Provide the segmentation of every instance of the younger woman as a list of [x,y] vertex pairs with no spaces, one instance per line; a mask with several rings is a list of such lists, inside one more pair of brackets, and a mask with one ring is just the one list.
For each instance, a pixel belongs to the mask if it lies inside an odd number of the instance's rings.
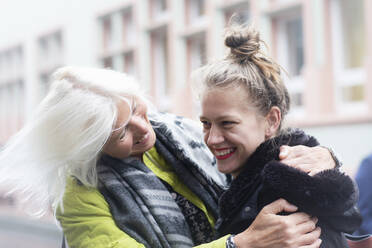
[[[204,127],[204,141],[216,158],[219,171],[230,175],[234,178],[228,190],[224,192],[219,202],[220,216],[216,226],[220,235],[231,234],[238,234],[234,238],[230,238],[231,244],[234,240],[237,248],[243,240],[240,234],[245,228],[253,223],[257,215],[265,205],[279,198],[283,198],[299,207],[299,211],[303,211],[319,219],[318,225],[321,229],[322,247],[347,247],[342,232],[352,232],[360,225],[360,217],[355,207],[357,196],[352,180],[335,168],[318,173],[313,176],[279,162],[279,148],[283,145],[293,146],[298,145],[313,147],[318,145],[317,139],[297,129],[290,129],[282,130],[282,121],[289,109],[289,95],[280,75],[280,67],[261,52],[259,33],[251,28],[231,27],[228,31],[225,40],[225,45],[231,49],[226,58],[208,65],[200,69],[199,73],[202,83],[202,113],[200,119]],[[288,240],[288,245],[292,247],[299,247],[299,245]],[[259,247],[277,247],[264,242]]]

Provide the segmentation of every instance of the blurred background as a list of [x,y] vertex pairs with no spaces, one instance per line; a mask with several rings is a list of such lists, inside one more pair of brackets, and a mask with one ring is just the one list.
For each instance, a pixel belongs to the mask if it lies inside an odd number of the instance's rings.
[[[372,1],[366,0],[104,0],[32,0],[1,0],[0,8],[0,148],[25,123],[35,107],[45,95],[49,85],[49,75],[58,67],[65,65],[108,67],[131,74],[137,77],[159,109],[197,119],[199,106],[192,100],[190,86],[190,73],[207,62],[224,56],[223,31],[233,13],[241,23],[252,23],[261,31],[261,37],[270,46],[268,52],[289,73],[285,80],[292,97],[292,109],[287,120],[287,125],[299,127],[316,136],[323,145],[331,147],[343,162],[344,171],[354,177],[361,159],[372,152],[372,12]],[[0,188],[0,248],[26,247],[30,248],[59,247],[62,235],[50,214],[38,220],[32,219],[22,212],[19,197],[5,195],[6,188]]]

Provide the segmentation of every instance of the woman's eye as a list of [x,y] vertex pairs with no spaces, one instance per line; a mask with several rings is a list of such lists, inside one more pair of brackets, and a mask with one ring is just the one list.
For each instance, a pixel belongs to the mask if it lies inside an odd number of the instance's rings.
[[132,108],[132,113],[134,116],[137,112],[137,104],[138,103],[134,102]]
[[201,121],[204,129],[206,129],[210,128],[210,123],[206,121]]
[[128,127],[124,127],[124,129],[120,135],[119,138],[120,141],[122,141],[126,138],[127,128]]
[[229,121],[223,121],[222,124],[224,127],[229,127],[235,124],[235,122]]

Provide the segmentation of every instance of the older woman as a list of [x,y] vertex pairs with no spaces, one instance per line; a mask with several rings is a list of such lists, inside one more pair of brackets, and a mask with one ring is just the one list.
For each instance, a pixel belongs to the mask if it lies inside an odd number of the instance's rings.
[[[14,182],[14,190],[23,192],[41,206],[39,210],[45,210],[51,202],[70,247],[191,247],[197,245],[204,247],[225,247],[229,234],[215,241],[213,228],[217,217],[217,202],[227,179],[216,170],[214,158],[204,145],[199,127],[190,120],[154,111],[148,116],[148,104],[135,81],[126,75],[111,70],[65,67],[55,73],[50,91],[26,126],[11,139],[0,155],[0,181]],[[294,214],[278,219],[276,214],[283,210],[295,211],[296,207],[281,200],[268,205],[258,216],[254,224],[242,233],[242,237],[260,237],[260,245],[263,239],[281,247],[287,247],[279,236],[297,242],[305,235],[310,236],[314,248],[320,232],[314,229],[316,220],[305,214]],[[308,158],[318,158],[310,160],[312,171],[336,166],[327,149],[295,147],[286,149],[290,152],[283,156],[285,162],[301,167],[306,170]],[[277,229],[278,235],[274,237],[270,234]],[[302,228],[305,223],[307,228]]]

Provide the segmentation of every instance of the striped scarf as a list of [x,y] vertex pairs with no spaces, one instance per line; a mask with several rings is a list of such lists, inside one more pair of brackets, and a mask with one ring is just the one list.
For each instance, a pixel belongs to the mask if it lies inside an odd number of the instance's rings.
[[[168,190],[157,176],[139,160],[135,158],[128,158],[121,160],[107,156],[103,156],[97,166],[99,181],[99,189],[104,196],[110,207],[111,212],[116,223],[121,230],[147,247],[190,247],[194,245],[187,223],[179,207]],[[159,114],[150,117],[157,137],[156,146],[157,150],[172,167],[184,184],[200,198],[216,218],[217,214],[217,206],[218,198],[221,193],[221,187],[225,182],[225,178],[217,172],[213,158],[201,140],[202,135],[198,128],[188,120],[168,114]]]

